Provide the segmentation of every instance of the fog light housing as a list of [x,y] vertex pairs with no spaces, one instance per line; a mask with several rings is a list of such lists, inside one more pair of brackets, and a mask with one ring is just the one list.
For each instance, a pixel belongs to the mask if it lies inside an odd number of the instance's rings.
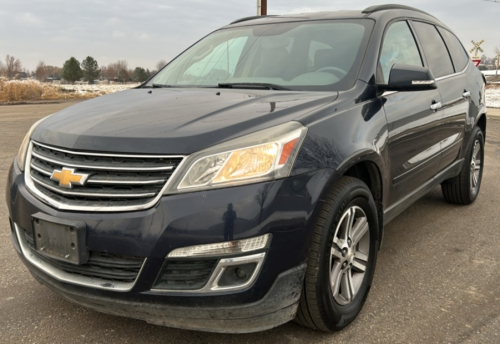
[[[191,271],[197,277],[202,277],[198,270],[182,269],[181,274],[175,273],[170,273],[168,268],[163,267],[152,290],[154,292],[196,293],[213,293],[227,291],[235,291],[249,288],[255,281],[261,269],[266,253],[263,252],[245,256],[223,258],[219,260],[209,276],[205,281],[202,288],[200,284],[196,286],[200,288],[194,290],[188,286],[188,283],[183,283],[179,280],[187,275],[191,275]],[[200,268],[205,263],[198,258],[196,259],[182,259],[182,265],[187,266],[191,264],[195,267]],[[163,266],[167,266],[172,263],[172,259],[167,258]],[[179,288],[179,284],[184,284],[184,287]],[[172,282],[166,281],[170,278]],[[206,268],[210,269],[208,264]],[[206,260],[208,263],[211,259]]]
[[247,283],[252,276],[258,263],[254,263],[250,263],[230,266],[226,267],[223,272],[218,282],[218,287],[227,287],[236,286]]

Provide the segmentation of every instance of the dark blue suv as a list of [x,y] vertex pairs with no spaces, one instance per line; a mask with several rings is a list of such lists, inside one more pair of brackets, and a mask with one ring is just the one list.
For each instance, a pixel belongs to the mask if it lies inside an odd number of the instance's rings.
[[357,316],[369,292],[384,225],[439,183],[448,202],[470,205],[478,195],[482,175],[486,126],[485,81],[454,34],[433,16],[405,6],[385,5],[354,11],[244,18],[214,32],[185,51],[145,83],[137,88],[83,102],[38,121],[29,131],[10,170],[6,198],[10,214],[12,243],[35,279],[70,301],[107,313],[132,317],[166,326],[220,332],[252,332],[271,328],[292,320],[316,329],[333,332],[346,326]]

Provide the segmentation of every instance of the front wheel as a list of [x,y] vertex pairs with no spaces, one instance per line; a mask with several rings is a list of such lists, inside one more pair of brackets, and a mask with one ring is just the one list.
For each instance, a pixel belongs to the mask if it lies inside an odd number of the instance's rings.
[[343,328],[353,321],[360,311],[366,299],[373,278],[378,248],[378,224],[377,213],[374,200],[368,187],[360,180],[350,177],[343,177],[332,189],[327,196],[322,206],[319,216],[314,224],[314,230],[304,285],[296,320],[300,324],[325,331],[337,331]]

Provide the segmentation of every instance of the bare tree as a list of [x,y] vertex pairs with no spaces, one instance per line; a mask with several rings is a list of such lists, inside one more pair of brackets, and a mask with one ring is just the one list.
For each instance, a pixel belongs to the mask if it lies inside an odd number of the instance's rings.
[[1,60],[0,63],[0,77],[4,75],[5,73],[5,66],[3,62]]
[[54,66],[47,65],[45,68],[47,76],[47,77],[51,77],[55,79],[60,79],[62,70],[62,68]]
[[500,46],[497,46],[495,49],[495,55],[496,53],[495,60],[495,64],[496,76],[498,76],[498,69],[500,65]]
[[20,72],[21,72],[22,66],[21,62],[13,56],[7,55],[6,54],[5,65],[5,75],[8,79],[12,79],[13,78]]
[[156,66],[156,70],[159,70],[163,68],[167,63],[165,60],[161,60],[156,64],[155,68]]
[[35,78],[40,81],[44,81],[45,79],[48,75],[45,63],[43,62],[45,61],[39,61],[39,62],[37,65],[35,72]]
[[125,60],[120,60],[114,63],[113,62],[113,67],[116,73],[116,78],[121,82],[125,82],[129,80],[128,65],[127,61]]
[[114,67],[114,64],[109,64],[108,66],[104,67],[101,68],[101,73],[108,81],[112,81],[115,79],[116,75],[116,71]]

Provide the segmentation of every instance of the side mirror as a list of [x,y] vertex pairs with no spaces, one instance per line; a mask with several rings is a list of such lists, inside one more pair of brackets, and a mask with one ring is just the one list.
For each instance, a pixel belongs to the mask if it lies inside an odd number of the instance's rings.
[[378,85],[385,91],[418,91],[435,89],[437,88],[434,77],[428,68],[418,66],[402,64],[393,64],[390,73],[388,85]]

